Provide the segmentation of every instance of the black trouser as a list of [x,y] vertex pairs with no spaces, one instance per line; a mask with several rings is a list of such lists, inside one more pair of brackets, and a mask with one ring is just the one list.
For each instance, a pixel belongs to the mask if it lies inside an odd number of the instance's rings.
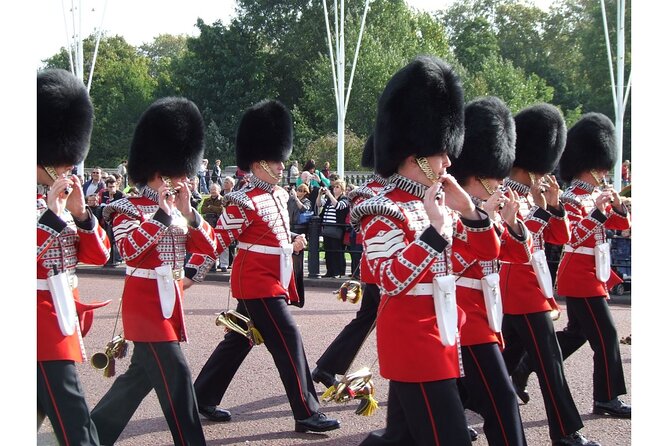
[[325,252],[326,276],[341,276],[345,274],[346,264],[344,254],[344,247],[342,238],[335,238],[323,236],[323,247]]
[[537,372],[548,421],[550,436],[554,440],[570,434],[582,428],[583,424],[573,399],[564,373],[562,357],[550,313],[547,311],[521,315],[504,314],[502,330],[506,345],[503,356],[508,371],[514,371],[525,350],[528,355],[530,367]]
[[154,389],[171,432],[175,445],[206,445],[198,412],[189,367],[177,341],[170,342],[134,342],[133,352],[130,365],[125,373],[117,377],[110,389],[102,398],[90,414],[98,428],[101,443],[107,445],[114,444],[142,401],[150,391]]
[[[239,300],[237,311],[242,314],[248,315],[264,339],[264,343],[272,356],[284,386],[295,420],[306,419],[319,410],[319,404],[308,366],[300,332],[283,297],[272,297],[268,298]],[[231,330],[218,345],[205,364],[194,384],[199,404],[206,406],[219,405],[236,372],[252,348],[247,338]]]
[[380,294],[378,286],[374,284],[365,284],[360,307],[354,319],[347,324],[316,362],[319,368],[333,374],[345,375],[348,370],[355,357],[372,329],[375,325],[378,307],[380,300]]
[[472,445],[463,406],[459,397],[455,378],[437,381],[420,383],[410,383],[390,381],[389,388],[386,429],[371,432],[359,446],[385,445],[408,446],[425,446],[438,445],[461,446]]
[[566,328],[562,331],[556,332],[564,360],[588,341],[591,348],[594,352],[593,361],[593,397],[595,401],[605,402],[627,393],[616,328],[605,297],[578,298],[566,297],[568,321]]
[[485,419],[483,427],[489,446],[527,445],[516,396],[497,342],[462,347],[462,357],[465,374],[460,380],[467,398],[463,398],[465,407],[478,413]]
[[37,362],[37,409],[48,416],[59,444],[64,445],[99,445],[98,432],[90,414],[89,409],[83,394],[83,389],[77,373],[75,363],[70,360],[59,360]]

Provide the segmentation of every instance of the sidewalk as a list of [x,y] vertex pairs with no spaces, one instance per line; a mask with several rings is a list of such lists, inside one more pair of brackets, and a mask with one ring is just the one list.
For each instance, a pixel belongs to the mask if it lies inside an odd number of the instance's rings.
[[[305,273],[304,282],[304,287],[324,288],[328,288],[333,291],[338,289],[345,280],[349,280],[351,277],[343,277],[338,279],[332,278],[308,278],[307,266],[305,263],[304,268]],[[120,276],[125,274],[125,264],[114,267],[108,266],[101,267],[95,266],[81,265],[77,267],[78,274],[88,274]],[[206,277],[205,282],[229,282],[231,271],[226,272],[209,272]],[[614,304],[631,305],[631,292],[620,295],[610,294],[610,303]],[[324,260],[321,260],[321,272],[325,271],[325,267]],[[561,296],[556,296],[557,301],[566,303]],[[349,261],[345,271],[350,271]]]

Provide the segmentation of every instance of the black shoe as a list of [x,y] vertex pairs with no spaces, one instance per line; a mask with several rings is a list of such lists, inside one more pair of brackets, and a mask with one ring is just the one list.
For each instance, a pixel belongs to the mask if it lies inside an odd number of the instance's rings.
[[470,439],[472,442],[477,440],[478,438],[478,433],[473,427],[469,426],[468,425],[468,430],[470,438]]
[[631,406],[623,402],[619,398],[615,398],[607,402],[594,401],[593,413],[599,415],[609,415],[613,417],[622,418],[631,418]]
[[327,371],[323,370],[317,367],[312,371],[311,375],[314,382],[322,384],[328,388],[332,386],[337,382],[335,376]]
[[600,446],[600,443],[593,441],[588,440],[578,432],[574,433],[556,440],[552,440],[552,445],[555,446]]
[[295,420],[295,432],[305,432],[309,431],[316,432],[324,432],[340,428],[340,424],[338,420],[329,418],[322,412],[316,412],[311,417],[301,420]]
[[531,371],[528,366],[526,362],[526,356],[520,362],[511,376],[512,383],[516,394],[525,405],[530,401],[530,397],[526,389],[528,381]]
[[226,410],[220,409],[216,406],[198,406],[198,412],[207,419],[211,421],[218,422],[225,422],[231,420],[231,413]]

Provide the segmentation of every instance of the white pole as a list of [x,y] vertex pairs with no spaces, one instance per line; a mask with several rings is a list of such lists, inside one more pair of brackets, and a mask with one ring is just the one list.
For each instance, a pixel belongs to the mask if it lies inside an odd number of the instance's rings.
[[78,52],[78,71],[77,76],[82,82],[84,81],[83,62],[84,55],[83,54],[83,42],[84,38],[82,32],[83,34],[83,25],[82,27],[83,21],[82,0],[79,0],[79,8],[78,12],[79,16],[78,42],[79,49]]
[[346,113],[349,101],[354,76],[360,48],[366,18],[369,6],[369,0],[366,0],[359,35],[350,75],[348,90],[346,95],[345,108]]
[[336,86],[337,84],[334,53],[333,51],[331,34],[329,22],[327,9],[326,0],[323,0],[323,4],[327,34],[330,57],[330,62],[332,71],[333,81],[333,87],[334,87],[337,112],[338,112],[339,104],[338,96],[336,93]]
[[72,48],[69,37],[69,33],[66,15],[65,10],[65,5],[64,0],[61,1],[62,7],[64,24],[65,28],[66,38],[66,46],[69,59],[70,70],[73,75],[75,73],[72,52]]
[[617,160],[614,169],[614,188],[619,191],[621,188],[621,171],[623,152],[623,129],[624,107],[625,101],[623,101],[624,95],[624,85],[625,37],[624,33],[625,27],[624,21],[625,13],[625,0],[618,0],[617,23],[617,91],[616,95],[617,99],[616,126]]
[[345,0],[340,0],[340,7],[341,11],[340,16],[340,29],[338,64],[338,93],[339,101],[337,150],[337,171],[339,178],[344,179],[344,162],[345,118],[345,106],[344,101],[345,89],[345,51],[344,24],[345,20],[344,9]]
[[92,79],[100,42],[102,33],[102,25],[106,11],[107,1],[105,0],[103,11],[97,31],[97,38],[90,69],[89,74],[87,87],[87,91],[90,93],[92,83]]
[[607,21],[607,16],[605,7],[604,0],[600,0],[600,3],[602,12],[602,16],[604,27],[604,33],[607,51],[608,59],[609,70],[611,82],[613,104],[616,114],[618,106],[617,103],[617,99],[615,87],[615,82],[613,66],[611,50],[611,46],[609,37],[609,33]]

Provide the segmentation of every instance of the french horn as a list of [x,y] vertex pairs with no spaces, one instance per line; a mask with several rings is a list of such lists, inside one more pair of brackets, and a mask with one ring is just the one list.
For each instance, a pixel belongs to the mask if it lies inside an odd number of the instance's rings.
[[233,310],[228,310],[220,313],[217,317],[215,323],[218,326],[223,326],[226,330],[235,332],[245,337],[254,345],[259,345],[265,342],[260,333],[249,318],[238,312]]
[[338,299],[344,302],[348,301],[354,304],[360,300],[362,296],[362,286],[360,282],[355,280],[351,280],[343,282],[339,289],[333,292],[333,294],[336,294]]
[[113,377],[115,374],[115,360],[120,359],[126,356],[128,347],[126,340],[122,335],[117,335],[108,343],[104,352],[100,352],[93,354],[90,360],[92,366],[97,369],[103,370],[103,377]]
[[374,397],[375,389],[372,379],[372,374],[368,367],[364,367],[357,371],[346,375],[325,391],[322,396],[323,401],[328,402],[345,403],[352,400],[359,400],[360,402],[355,412],[357,415],[370,416],[378,409],[378,404]]

